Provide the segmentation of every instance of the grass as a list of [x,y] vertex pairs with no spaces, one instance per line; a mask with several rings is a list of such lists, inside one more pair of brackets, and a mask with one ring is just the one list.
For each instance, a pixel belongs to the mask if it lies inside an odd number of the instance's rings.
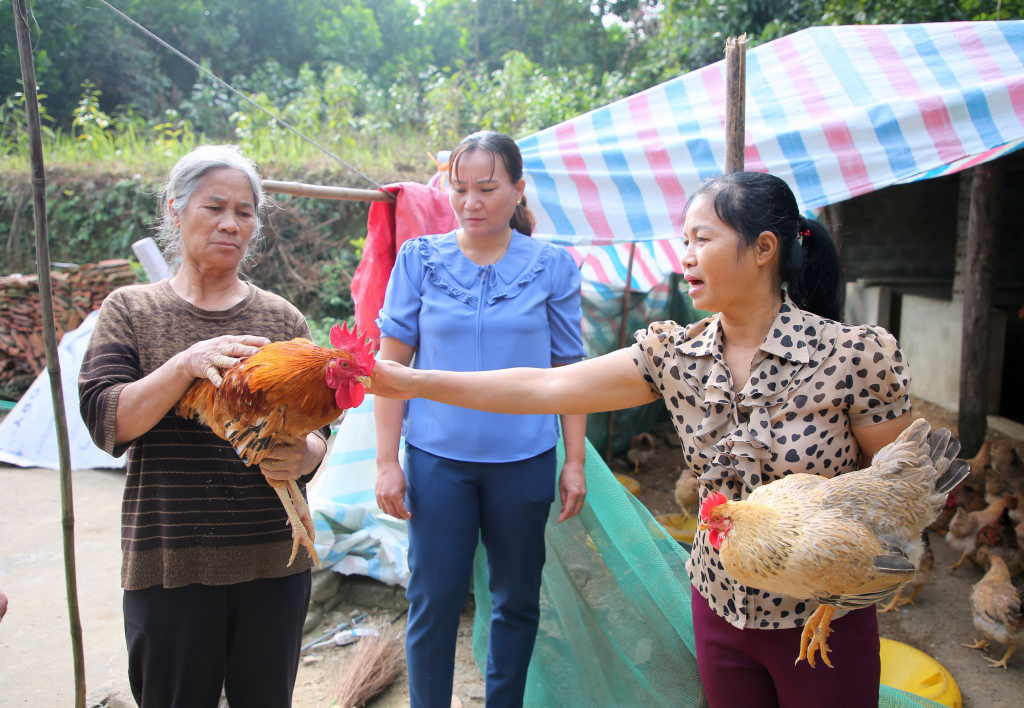
[[[44,138],[44,161],[48,169],[55,168],[68,173],[140,173],[146,175],[164,175],[177,160],[199,144],[226,142],[204,135],[185,134],[169,137],[140,134],[131,129],[118,132],[75,136],[58,131],[48,131]],[[427,140],[423,133],[391,130],[370,135],[358,133],[316,137],[329,150],[374,179],[383,182],[396,175],[415,173],[417,180],[433,171],[425,151]],[[255,160],[266,177],[307,172],[349,172],[343,165],[293,133],[274,130],[248,136],[239,143],[245,152]],[[30,166],[27,143],[9,141],[0,145],[0,174],[28,173]]]

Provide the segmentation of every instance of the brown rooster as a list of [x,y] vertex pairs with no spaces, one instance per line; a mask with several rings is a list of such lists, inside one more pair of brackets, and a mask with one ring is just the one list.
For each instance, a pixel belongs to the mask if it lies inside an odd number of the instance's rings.
[[[375,362],[368,343],[344,326],[335,325],[330,332],[330,341],[337,349],[324,349],[302,338],[265,345],[259,352],[224,372],[222,385],[218,388],[208,379],[197,379],[178,403],[178,414],[186,418],[197,418],[219,437],[229,442],[247,466],[259,465],[277,443],[293,444],[304,440],[308,434],[334,421],[344,410],[359,406]],[[319,566],[319,559],[313,546],[314,534],[313,523],[305,500],[296,481],[267,479],[284,504],[293,535],[293,547],[288,566],[294,561],[301,543]]]
[[804,626],[798,662],[806,657],[812,667],[817,649],[829,667],[827,638],[835,609],[855,609],[871,605],[899,589],[913,578],[923,551],[921,532],[935,519],[945,502],[947,493],[969,473],[966,462],[954,459],[960,445],[946,429],[929,436],[930,425],[919,418],[893,442],[875,454],[871,467],[831,478],[805,474],[791,474],[757,489],[744,501],[729,502],[722,493],[713,493],[701,504],[701,528],[709,531],[709,542],[719,550],[722,564],[730,576],[746,586],[798,598],[811,598],[821,604]]
[[1024,567],[1024,556],[1018,542],[1015,527],[1010,517],[1010,507],[1005,507],[996,523],[981,528],[976,535],[975,544],[975,561],[978,566],[987,569],[991,566],[991,557],[996,556],[1002,557],[1006,564],[1011,577],[1018,575]]
[[1004,562],[998,557],[993,557],[991,570],[972,588],[971,600],[975,627],[982,633],[982,639],[963,645],[973,649],[987,649],[992,640],[1007,646],[1007,651],[1000,661],[986,658],[992,668],[1002,667],[1007,670],[1007,662],[1017,647],[1024,639],[1024,615],[1022,615],[1022,601],[1024,601],[1024,588],[1015,588],[1010,581],[1010,575]]

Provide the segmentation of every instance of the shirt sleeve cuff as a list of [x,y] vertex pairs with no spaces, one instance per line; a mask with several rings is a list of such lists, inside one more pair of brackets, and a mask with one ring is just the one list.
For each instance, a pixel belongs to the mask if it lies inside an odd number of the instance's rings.
[[115,445],[117,423],[116,418],[118,402],[120,394],[128,382],[112,385],[103,393],[104,401],[103,436],[103,451],[116,458],[121,456],[130,446],[132,441],[119,445]]
[[885,406],[879,406],[850,414],[850,426],[856,428],[873,426],[900,417],[911,410],[912,406],[909,395],[905,395]]

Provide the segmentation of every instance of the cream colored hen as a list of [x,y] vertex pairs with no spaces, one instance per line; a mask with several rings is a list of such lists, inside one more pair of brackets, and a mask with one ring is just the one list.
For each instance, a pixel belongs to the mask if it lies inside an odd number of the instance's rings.
[[982,638],[969,645],[963,645],[973,649],[987,649],[991,640],[1007,646],[1007,651],[1000,661],[986,658],[992,668],[1001,667],[1006,669],[1008,660],[1015,650],[1024,640],[1024,615],[1022,615],[1022,601],[1024,601],[1024,588],[1015,588],[1010,581],[1010,575],[1005,563],[1000,557],[993,557],[991,570],[972,588],[971,600],[975,627],[982,633]]
[[830,666],[826,641],[835,609],[855,609],[869,606],[903,587],[913,578],[923,551],[921,533],[941,511],[948,493],[969,473],[966,462],[954,459],[960,446],[946,429],[929,436],[930,425],[921,418],[875,455],[871,467],[831,478],[795,473],[755,490],[745,501],[730,502],[720,493],[711,494],[701,506],[701,528],[709,531],[709,542],[720,551],[721,562],[730,576],[746,586],[801,599],[810,597],[821,604],[804,626],[798,662],[805,658],[814,667],[814,653],[820,649],[823,661]]

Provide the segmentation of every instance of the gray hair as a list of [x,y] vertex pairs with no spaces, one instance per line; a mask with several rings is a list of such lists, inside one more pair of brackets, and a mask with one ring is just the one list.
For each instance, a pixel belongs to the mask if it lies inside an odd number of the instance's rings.
[[[169,173],[160,196],[157,238],[165,257],[176,271],[182,257],[182,240],[180,230],[174,225],[174,218],[183,214],[191,198],[202,184],[203,177],[212,170],[223,168],[235,169],[243,173],[248,179],[254,195],[255,228],[239,266],[247,264],[257,253],[262,243],[262,223],[260,219],[260,210],[266,203],[261,177],[254,161],[244,155],[237,145],[205,145],[197,147],[178,160]],[[169,203],[173,199],[173,205]]]

